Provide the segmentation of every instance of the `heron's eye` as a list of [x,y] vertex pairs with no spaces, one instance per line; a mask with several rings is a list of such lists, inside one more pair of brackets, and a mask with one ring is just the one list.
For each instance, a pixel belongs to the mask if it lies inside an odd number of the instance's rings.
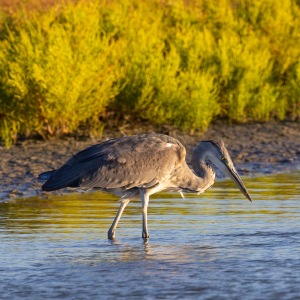
[[226,158],[224,157],[220,158],[224,161],[226,161]]

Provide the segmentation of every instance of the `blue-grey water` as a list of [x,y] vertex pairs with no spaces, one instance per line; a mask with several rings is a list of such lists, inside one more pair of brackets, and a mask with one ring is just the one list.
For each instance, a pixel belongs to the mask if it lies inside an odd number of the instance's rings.
[[206,299],[300,299],[300,173],[284,174],[243,179],[254,200],[252,204],[244,198],[230,181],[217,182],[214,187],[201,196],[189,196],[184,200],[177,194],[155,194],[150,201],[149,214],[149,223],[150,239],[146,244],[141,237],[141,211],[139,202],[130,203],[126,209],[117,231],[117,240],[113,242],[106,239],[107,231],[118,208],[117,198],[104,193],[93,193],[50,196],[45,199],[38,198],[18,199],[0,204],[0,299]]

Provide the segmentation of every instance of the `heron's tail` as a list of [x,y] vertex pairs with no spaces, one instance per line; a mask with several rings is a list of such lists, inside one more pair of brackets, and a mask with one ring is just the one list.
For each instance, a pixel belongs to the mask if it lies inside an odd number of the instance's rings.
[[42,173],[38,175],[38,179],[41,180],[48,180],[50,177],[56,170],[51,170],[53,171],[47,171]]

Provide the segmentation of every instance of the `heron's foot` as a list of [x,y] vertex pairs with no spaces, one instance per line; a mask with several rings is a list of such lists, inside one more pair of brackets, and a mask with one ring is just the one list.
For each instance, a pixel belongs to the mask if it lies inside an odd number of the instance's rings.
[[148,232],[144,232],[143,230],[142,235],[143,240],[144,239],[148,239],[149,237],[149,236]]
[[115,232],[114,232],[110,230],[108,232],[108,239],[113,240],[116,238]]

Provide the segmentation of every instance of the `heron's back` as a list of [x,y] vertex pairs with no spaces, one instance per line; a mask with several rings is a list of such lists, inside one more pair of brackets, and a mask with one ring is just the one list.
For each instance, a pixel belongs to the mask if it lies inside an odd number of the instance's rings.
[[128,136],[110,140],[90,147],[83,150],[76,154],[61,167],[55,171],[45,183],[42,188],[46,191],[56,190],[67,187],[96,188],[106,189],[104,190],[123,189],[128,190],[137,187],[150,188],[155,186],[166,179],[184,161],[186,152],[184,146],[178,141],[172,137],[160,134],[151,133],[147,134]]

